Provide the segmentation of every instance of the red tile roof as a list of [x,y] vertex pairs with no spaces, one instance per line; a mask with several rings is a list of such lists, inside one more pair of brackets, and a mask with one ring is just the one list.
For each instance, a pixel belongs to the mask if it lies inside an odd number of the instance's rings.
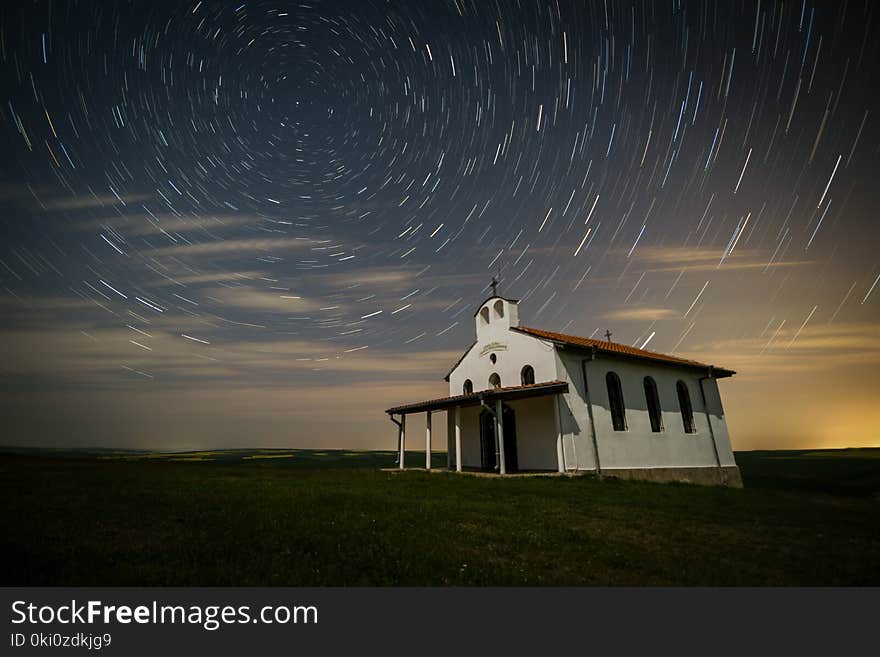
[[510,328],[515,331],[543,339],[567,345],[590,349],[594,348],[598,351],[649,360],[705,369],[712,367],[716,378],[722,378],[732,376],[734,371],[716,367],[707,364],[670,355],[647,351],[618,343],[565,334],[528,327],[519,326]]

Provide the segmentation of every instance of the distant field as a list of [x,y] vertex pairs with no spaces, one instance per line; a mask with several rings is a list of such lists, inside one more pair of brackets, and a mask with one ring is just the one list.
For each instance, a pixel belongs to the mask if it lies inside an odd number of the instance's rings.
[[[171,453],[27,451],[0,454],[0,519],[3,529],[2,585],[64,585],[851,585],[880,584],[880,449],[737,453],[745,490],[604,480],[587,477],[485,478],[421,472],[385,473],[395,457],[387,452],[308,451],[286,449]],[[409,463],[423,463],[423,454],[412,453]],[[435,465],[445,464],[445,455],[434,455]]]
[[736,453],[736,459],[741,469],[745,485],[752,488],[767,488],[812,491],[851,496],[880,496],[880,448],[855,448],[854,449],[816,450],[757,451]]

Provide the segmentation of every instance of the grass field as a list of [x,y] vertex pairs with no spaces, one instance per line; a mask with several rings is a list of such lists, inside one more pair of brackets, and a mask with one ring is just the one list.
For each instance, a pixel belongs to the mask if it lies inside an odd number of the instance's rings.
[[[589,477],[485,478],[447,473],[385,472],[394,459],[390,453],[292,450],[244,450],[174,453],[20,451],[0,455],[3,585],[880,585],[880,450],[852,450],[738,453],[745,490],[593,479]],[[407,457],[415,465],[425,457],[415,453]],[[445,455],[435,455],[437,466],[445,463]]]

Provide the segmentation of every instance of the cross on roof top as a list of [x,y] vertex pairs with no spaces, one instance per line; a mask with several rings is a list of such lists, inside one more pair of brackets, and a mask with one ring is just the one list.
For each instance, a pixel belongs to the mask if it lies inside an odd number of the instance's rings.
[[605,336],[607,341],[610,342],[611,342],[612,334],[613,333],[606,329]]
[[497,296],[497,289],[498,281],[497,279],[493,274],[490,285],[492,289],[492,296]]

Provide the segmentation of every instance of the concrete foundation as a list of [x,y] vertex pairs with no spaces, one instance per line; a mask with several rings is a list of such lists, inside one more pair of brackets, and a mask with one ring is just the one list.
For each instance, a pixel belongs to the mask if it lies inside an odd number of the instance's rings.
[[602,476],[633,480],[643,480],[663,483],[676,482],[689,483],[703,485],[719,485],[740,488],[744,487],[738,466],[722,466],[721,468],[715,467],[650,468],[602,469]]
[[[613,469],[603,470],[601,478],[649,481],[659,483],[670,483],[677,482],[708,486],[726,486],[734,488],[744,488],[738,466],[723,466],[722,468],[712,467],[653,468]],[[539,471],[522,471],[500,475],[496,472],[488,472],[473,468],[466,468],[460,472],[446,468],[427,470],[432,473],[447,473],[492,478],[531,477],[576,477],[580,476],[595,477],[595,472],[586,470],[559,472],[547,470]],[[383,468],[383,471],[395,473],[414,471],[425,472],[424,468],[409,468],[405,471],[395,468]]]

